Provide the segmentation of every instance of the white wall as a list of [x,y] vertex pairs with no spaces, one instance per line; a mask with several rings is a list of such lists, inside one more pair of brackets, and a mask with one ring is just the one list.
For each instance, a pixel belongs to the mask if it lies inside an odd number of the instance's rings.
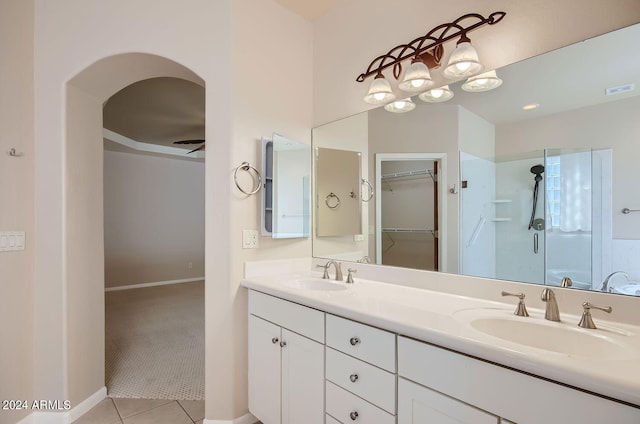
[[[0,125],[2,131],[0,138],[0,220],[0,231],[21,230],[26,232],[26,246],[24,251],[0,252],[0,333],[0,399],[33,399],[33,306],[34,216],[34,163],[33,126],[34,122],[33,105],[33,1],[2,1],[0,7]],[[0,410],[0,424],[13,424],[28,412]],[[13,147],[24,156],[13,158],[6,154]]]
[[319,19],[314,28],[314,125],[319,125],[372,108],[361,100],[368,89],[368,82],[358,83],[354,79],[365,70],[373,58],[385,53],[396,45],[403,44],[423,35],[436,26],[473,12],[485,15],[502,10],[508,14],[495,26],[486,26],[471,33],[470,38],[487,70],[493,69],[638,22],[640,15],[640,3],[636,0],[616,0],[609,2],[598,0],[566,0],[561,2],[549,0],[513,1],[502,0],[441,2],[427,2],[419,0],[351,0],[336,3],[336,7]]
[[204,245],[205,199],[204,180],[205,162],[123,152],[104,151],[104,194],[105,286],[110,287],[164,281],[204,277]]

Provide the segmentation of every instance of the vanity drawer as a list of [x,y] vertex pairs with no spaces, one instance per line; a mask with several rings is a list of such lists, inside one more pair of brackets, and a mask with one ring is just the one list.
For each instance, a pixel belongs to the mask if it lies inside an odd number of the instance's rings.
[[249,313],[262,318],[313,340],[324,343],[324,312],[313,309],[252,290],[249,290]]
[[353,422],[369,424],[395,424],[395,416],[390,414],[366,401],[328,381],[326,383],[326,413],[334,417],[340,422],[345,423],[349,423]]
[[326,379],[347,390],[359,396],[392,414],[396,413],[396,376],[379,368],[327,347],[326,350]]
[[396,335],[392,333],[352,321],[327,314],[326,319],[326,344],[335,349],[370,363],[391,372],[395,372],[396,368]]

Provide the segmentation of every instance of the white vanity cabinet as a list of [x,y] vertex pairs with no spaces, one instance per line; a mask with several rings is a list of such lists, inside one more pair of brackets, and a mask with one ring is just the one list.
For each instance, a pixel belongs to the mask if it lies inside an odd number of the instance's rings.
[[327,422],[382,424],[396,424],[396,335],[392,333],[336,316],[326,314],[326,400]]
[[249,408],[251,413],[265,424],[297,424],[301,423],[324,424],[324,313],[316,310],[254,291],[249,292]]
[[[398,337],[398,372],[399,378],[398,405],[398,424],[425,422],[456,423],[570,423],[593,424],[611,422],[618,424],[640,424],[640,409],[636,408],[474,358],[426,343],[403,337]],[[456,417],[455,421],[448,421],[443,417]]]

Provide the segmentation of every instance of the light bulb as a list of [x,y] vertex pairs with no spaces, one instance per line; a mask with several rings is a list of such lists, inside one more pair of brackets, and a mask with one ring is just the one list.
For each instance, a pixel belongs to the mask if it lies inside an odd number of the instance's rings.
[[440,89],[434,89],[430,91],[432,92],[431,93],[432,97],[436,98],[440,98],[444,93],[444,90]]
[[468,70],[471,65],[471,63],[469,62],[460,62],[454,65],[460,72],[464,72]]
[[417,79],[411,81],[411,86],[415,88],[419,88],[423,86],[426,82],[426,80],[424,79]]
[[386,93],[376,93],[373,95],[376,100],[381,101],[386,97]]
[[406,101],[402,100],[400,100],[395,102],[394,106],[399,109],[403,109],[406,105]]

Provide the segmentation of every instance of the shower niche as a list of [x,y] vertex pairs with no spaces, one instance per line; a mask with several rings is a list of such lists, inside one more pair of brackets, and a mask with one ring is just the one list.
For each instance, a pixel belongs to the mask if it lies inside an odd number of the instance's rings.
[[467,182],[467,187],[460,190],[461,213],[460,232],[461,270],[464,274],[484,277],[536,283],[544,281],[546,285],[559,286],[563,277],[571,277],[574,288],[599,290],[597,286],[604,278],[603,269],[609,269],[607,262],[610,258],[602,253],[610,250],[603,244],[611,235],[611,150],[571,149],[548,149],[517,156],[487,159],[461,153],[460,160],[461,179]]

